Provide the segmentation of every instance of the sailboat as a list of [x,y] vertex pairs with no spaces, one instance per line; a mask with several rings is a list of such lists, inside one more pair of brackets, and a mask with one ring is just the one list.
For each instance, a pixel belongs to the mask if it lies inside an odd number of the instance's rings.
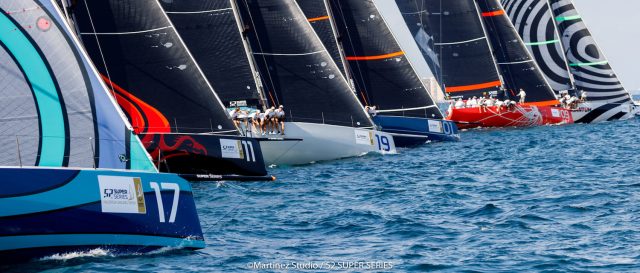
[[183,174],[252,176],[268,179],[260,145],[255,139],[241,136],[238,129],[223,106],[219,98],[162,8],[157,1],[111,1],[77,1],[69,7],[69,17],[74,21],[84,45],[99,71],[101,76],[124,111],[158,166],[163,171]]
[[[259,75],[256,71],[253,59],[248,54],[248,46],[242,35],[240,21],[233,1],[203,0],[185,0],[171,2],[159,1],[165,11],[201,69],[203,73],[228,111],[233,112],[237,107],[243,111],[242,115],[246,118],[246,122],[240,122],[239,127],[243,134],[255,138],[260,144],[262,155],[268,165],[272,164],[299,143],[302,139],[279,135],[270,135],[262,137],[260,118],[256,116],[266,112],[266,101]],[[255,117],[252,121],[248,119],[251,115]]]
[[[406,22],[414,34],[414,38],[421,48],[428,64],[435,70],[440,70],[439,81],[443,89],[452,99],[456,99],[449,108],[447,118],[457,122],[460,128],[489,127],[535,126],[547,124],[564,124],[573,122],[571,114],[565,109],[555,106],[559,103],[534,60],[528,52],[499,3],[492,0],[484,1],[463,0],[465,1],[396,0]],[[494,97],[503,103],[509,103],[509,105],[478,107],[467,107],[466,102],[475,101],[474,97],[480,99]],[[521,103],[518,94],[520,90],[526,90],[526,100]]]
[[[335,22],[336,29],[316,27],[321,36],[327,36],[325,43],[338,41],[338,46],[344,53],[344,62],[347,77],[353,82],[356,93],[362,104],[368,107],[376,107],[373,119],[375,123],[381,130],[393,134],[397,146],[412,146],[431,141],[456,141],[460,139],[454,122],[443,120],[443,115],[437,106],[395,37],[384,18],[373,1],[327,1],[331,4],[326,6],[327,20]],[[319,16],[311,13],[325,6],[324,1],[316,0],[300,0],[308,10],[310,21]],[[333,38],[336,32],[338,39]],[[313,2],[317,7],[310,6]],[[329,21],[328,26],[334,25]]]
[[566,107],[571,109],[575,122],[586,123],[626,119],[633,117],[636,110],[630,95],[621,83],[602,51],[597,45],[594,39],[571,1],[543,0],[511,1],[502,0],[511,19],[517,27],[520,36],[529,43],[529,49],[543,68],[545,74],[559,96],[574,96],[578,103]]
[[286,137],[303,139],[293,147],[280,147],[276,145],[263,145],[263,155],[281,154],[275,158],[265,158],[266,164],[292,165],[357,156],[370,152],[395,153],[395,146],[393,137],[387,133],[376,131],[373,123],[351,90],[343,74],[297,4],[294,0],[239,0],[233,2],[233,8],[237,13],[243,36],[248,46],[248,54],[255,65],[255,74],[259,75],[263,88],[262,93],[265,100],[265,108],[284,106],[285,112],[285,133]]
[[15,263],[57,254],[102,248],[112,254],[146,252],[163,248],[203,248],[205,245],[189,182],[174,174],[159,174],[141,143],[111,97],[92,64],[54,2],[49,0],[0,1],[0,78],[0,102],[3,106],[0,112],[0,125],[4,150],[0,159],[0,216],[0,263]]

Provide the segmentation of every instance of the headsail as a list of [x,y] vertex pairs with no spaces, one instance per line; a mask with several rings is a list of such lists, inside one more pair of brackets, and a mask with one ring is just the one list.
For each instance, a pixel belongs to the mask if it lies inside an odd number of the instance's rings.
[[244,23],[248,27],[247,32],[253,54],[264,82],[268,104],[272,106],[284,105],[287,112],[287,120],[297,122],[320,123],[346,126],[369,127],[373,125],[354,95],[346,80],[294,0],[239,0],[238,4]]
[[530,53],[534,57],[548,82],[554,91],[559,94],[561,91],[572,90],[573,88],[560,38],[555,26],[551,11],[547,0],[502,0],[502,4],[519,34],[527,46]]
[[257,106],[261,101],[260,91],[257,87],[256,80],[251,68],[250,61],[245,50],[238,23],[230,1],[218,0],[183,0],[181,1],[159,1],[187,46],[200,66],[203,72],[225,106],[229,107],[231,102],[246,101],[248,105]]
[[341,44],[345,51],[346,59],[349,63],[351,74],[355,82],[356,91],[364,105],[374,105],[378,107],[378,111],[393,116],[404,116],[434,118],[439,119],[444,118],[430,96],[427,90],[389,28],[372,0],[341,0],[339,1],[331,1],[331,7],[341,39]]
[[331,16],[330,11],[325,0],[297,0],[297,2],[314,29],[331,55],[334,61],[343,74],[346,75],[346,71],[343,54],[337,43],[338,39],[333,22],[330,18]]
[[505,96],[515,99],[515,96],[519,89],[524,89],[527,94],[527,103],[538,105],[556,105],[558,102],[553,91],[546,81],[536,62],[531,56],[528,51],[505,12],[502,6],[498,0],[476,0],[480,9],[485,26],[489,35],[492,47],[506,87]]
[[53,2],[48,0],[0,1],[0,89],[2,93],[0,97],[0,124],[3,147],[18,147],[14,149],[7,148],[0,157],[0,165],[48,166],[55,167],[91,167],[119,169],[155,170],[148,155],[144,150],[137,137],[133,135],[88,59]]
[[561,39],[566,51],[566,55],[572,75],[575,81],[575,86],[578,91],[586,91],[589,101],[605,101],[613,103],[626,103],[631,101],[630,95],[621,83],[602,52],[597,45],[594,39],[579,14],[570,0],[550,0],[551,6],[557,26],[561,35]]
[[224,132],[232,134],[239,133],[229,118],[221,103],[157,1],[122,1],[116,0],[94,1],[83,0],[76,3],[72,8],[73,14],[85,46],[100,72],[137,131],[143,133],[161,133],[180,132],[185,133]]
[[502,85],[492,54],[488,39],[485,34],[474,0],[442,1],[438,0],[395,0],[423,55],[444,91],[451,96],[460,96],[467,98],[474,96],[480,96],[484,93],[498,90]]

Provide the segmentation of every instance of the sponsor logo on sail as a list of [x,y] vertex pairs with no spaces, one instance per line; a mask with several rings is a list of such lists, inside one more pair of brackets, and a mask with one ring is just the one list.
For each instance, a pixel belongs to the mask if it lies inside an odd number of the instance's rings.
[[103,213],[129,213],[146,214],[146,208],[141,178],[114,176],[98,176],[99,187],[100,191],[101,207]]
[[222,158],[243,159],[244,159],[244,152],[241,145],[241,141],[239,140],[227,139],[221,139],[220,141],[221,153]]

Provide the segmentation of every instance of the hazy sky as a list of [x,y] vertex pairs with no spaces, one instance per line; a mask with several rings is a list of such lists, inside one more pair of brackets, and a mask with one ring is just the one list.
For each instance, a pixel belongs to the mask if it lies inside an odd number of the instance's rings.
[[[629,90],[640,90],[640,16],[638,12],[640,8],[640,1],[636,0],[573,0],[575,4],[599,45],[605,54],[624,85]],[[389,23],[398,37],[404,49],[416,68],[422,76],[429,76],[427,64],[422,59],[418,49],[411,37],[402,20],[394,0],[375,0],[385,18]]]

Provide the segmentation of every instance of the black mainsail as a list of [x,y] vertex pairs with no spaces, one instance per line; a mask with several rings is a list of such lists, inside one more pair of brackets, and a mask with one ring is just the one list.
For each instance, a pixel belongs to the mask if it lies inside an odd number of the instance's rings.
[[195,62],[157,1],[120,1],[116,0],[100,1],[85,1],[78,1],[72,8],[76,23],[85,47],[94,61],[103,78],[127,114],[134,127],[139,133],[164,133],[177,132],[188,133],[225,132],[236,135],[238,131],[230,120],[220,101]]
[[378,112],[393,116],[423,117],[427,118],[442,119],[442,114],[439,110],[391,31],[380,14],[374,2],[370,0],[341,0],[339,1],[331,1],[331,10],[334,16],[341,41],[357,93],[363,105],[378,106]]
[[329,124],[342,126],[369,127],[374,126],[354,95],[342,73],[294,0],[239,0],[238,5],[253,56],[264,83],[267,106],[285,105],[288,121]]
[[501,71],[506,89],[505,92],[506,97],[515,99],[515,96],[519,89],[524,89],[527,93],[527,103],[539,105],[554,105],[559,104],[553,91],[546,81],[536,62],[530,54],[498,0],[475,0],[478,4],[496,59],[496,61]]
[[397,5],[407,25],[427,62],[443,90],[451,96],[460,96],[467,98],[500,89],[502,84],[492,53],[488,39],[484,31],[474,0],[443,1],[439,0],[395,0]]
[[563,91],[574,89],[567,64],[559,35],[556,29],[550,8],[547,0],[502,0],[502,3],[508,15],[532,56],[534,57],[548,82],[555,92],[558,94]]
[[296,1],[319,37],[344,75],[348,75],[347,74],[344,62],[344,55],[337,43],[338,39],[334,23],[331,19],[330,9],[328,9],[327,4],[324,0],[298,0]]
[[252,106],[262,104],[260,91],[256,83],[256,79],[252,71],[250,60],[247,55],[235,13],[232,6],[232,2],[227,0],[184,0],[180,1],[160,1],[165,11],[192,54],[202,69],[204,74],[225,106],[231,106],[232,102],[243,101]]
[[586,26],[581,17],[570,0],[550,0],[552,10],[556,24],[561,35],[561,42],[563,43],[570,71],[573,76],[575,86],[578,91],[586,91],[589,101],[599,101],[617,104],[630,103],[631,99],[629,94],[623,86],[604,55],[597,45],[595,40]]
[[[154,0],[126,0],[91,1],[85,0],[70,6],[85,47],[102,75],[103,79],[141,137],[146,148],[157,161],[159,167],[165,166],[164,171],[192,174],[224,174],[261,176],[267,173],[257,140],[241,136],[210,84],[159,3]],[[247,88],[243,85],[240,90]]]

